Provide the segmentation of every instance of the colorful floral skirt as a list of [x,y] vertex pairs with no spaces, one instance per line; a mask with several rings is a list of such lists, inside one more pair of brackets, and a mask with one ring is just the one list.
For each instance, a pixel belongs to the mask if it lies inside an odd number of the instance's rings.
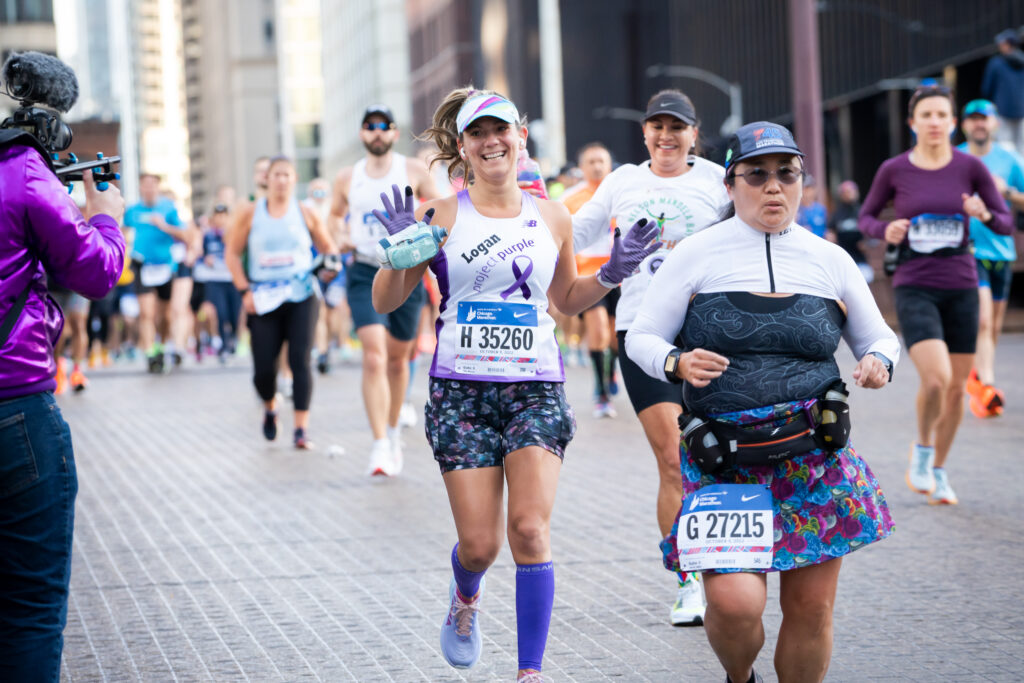
[[[740,571],[760,572],[789,570],[816,564],[848,554],[859,548],[889,536],[895,528],[884,495],[874,474],[851,446],[832,453],[817,449],[770,466],[742,467],[712,475],[706,474],[690,459],[686,446],[681,444],[681,463],[683,498],[705,486],[718,483],[757,484],[766,486],[771,491],[774,516],[773,562],[771,569],[718,569],[722,573]],[[744,424],[756,423],[769,419],[784,419],[803,410],[811,401],[807,400],[717,415],[716,419]],[[679,515],[671,533],[661,543],[666,569],[679,572],[676,538]]]

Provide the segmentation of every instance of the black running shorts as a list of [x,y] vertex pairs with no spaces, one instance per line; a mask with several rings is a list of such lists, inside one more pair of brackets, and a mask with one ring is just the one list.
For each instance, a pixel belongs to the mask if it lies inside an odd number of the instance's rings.
[[897,314],[905,345],[908,350],[917,342],[929,339],[944,340],[950,353],[973,354],[975,350],[979,321],[979,300],[977,288],[957,289],[942,289],[906,286],[901,286],[894,289]]
[[671,403],[682,407],[682,384],[675,384],[653,378],[646,373],[625,354],[625,331],[618,331],[619,364],[626,390],[635,413],[639,414],[643,410],[657,403]]

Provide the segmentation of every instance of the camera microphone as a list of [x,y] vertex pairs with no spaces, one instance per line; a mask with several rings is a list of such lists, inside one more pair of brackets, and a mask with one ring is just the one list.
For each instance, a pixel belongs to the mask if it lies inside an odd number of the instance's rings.
[[64,114],[77,102],[79,91],[78,81],[72,69],[56,57],[33,51],[18,53],[12,53],[4,63],[0,75],[5,84],[9,95],[19,100],[40,103]]

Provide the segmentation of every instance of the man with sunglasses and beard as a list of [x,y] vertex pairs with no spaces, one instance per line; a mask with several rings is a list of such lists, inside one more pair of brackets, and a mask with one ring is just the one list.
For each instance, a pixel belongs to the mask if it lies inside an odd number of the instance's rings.
[[368,154],[352,166],[341,169],[335,178],[330,220],[340,222],[341,250],[353,252],[354,262],[347,271],[347,296],[357,334],[362,346],[362,393],[373,438],[367,474],[390,476],[399,474],[403,465],[399,429],[399,416],[409,379],[409,361],[415,342],[421,310],[427,299],[421,283],[400,308],[386,315],[377,314],[371,302],[372,284],[378,268],[375,252],[378,241],[388,236],[386,229],[373,215],[374,209],[379,209],[381,193],[390,193],[392,185],[410,186],[421,201],[440,197],[424,163],[417,158],[401,155],[391,149],[400,136],[391,109],[382,105],[371,105],[364,113],[359,136]]

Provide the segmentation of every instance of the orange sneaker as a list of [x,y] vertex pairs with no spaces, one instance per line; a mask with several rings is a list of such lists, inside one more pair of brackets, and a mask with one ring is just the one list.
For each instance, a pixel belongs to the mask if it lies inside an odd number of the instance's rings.
[[981,399],[992,416],[997,416],[1002,414],[1005,400],[1004,392],[990,385],[985,385],[982,394]]
[[56,384],[55,395],[61,395],[67,390],[68,380],[66,370],[66,360],[62,357],[57,357],[57,368],[55,376]]
[[1000,416],[1003,412],[1004,398],[1003,392],[990,385],[986,385],[982,384],[980,389],[975,393],[970,396],[970,408],[972,413],[977,417],[983,419],[990,417]]
[[983,387],[984,386],[978,377],[976,369],[972,368],[966,382],[966,392],[972,397],[977,396]]
[[77,393],[84,391],[88,383],[84,374],[80,368],[76,365],[73,370],[70,376],[70,383],[73,390]]
[[975,395],[969,395],[969,407],[972,414],[979,419],[987,419],[990,415],[989,410],[984,405]]

